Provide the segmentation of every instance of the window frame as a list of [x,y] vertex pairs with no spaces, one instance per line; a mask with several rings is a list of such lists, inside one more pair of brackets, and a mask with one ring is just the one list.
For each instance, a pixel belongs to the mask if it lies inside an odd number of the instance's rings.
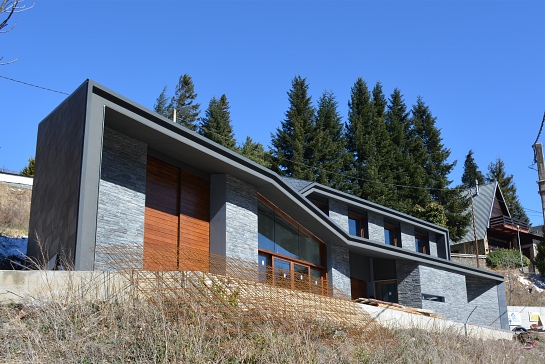
[[[349,234],[355,236],[361,237],[364,238],[368,238],[367,233],[368,229],[367,224],[367,220],[366,216],[351,212],[348,212],[349,228]],[[353,220],[357,222],[355,223],[359,223],[359,235],[350,234],[350,220]]]
[[[415,238],[415,250],[420,253],[428,255],[430,255],[430,250],[429,237],[425,233],[415,232],[414,236]],[[418,244],[417,243],[417,239],[418,239],[422,242],[422,246],[420,249]]]
[[384,241],[386,245],[394,246],[397,247],[401,248],[402,246],[401,235],[401,231],[399,225],[391,224],[393,223],[384,222],[384,230],[394,231],[394,244],[390,244],[390,243],[386,241],[386,235],[385,233]]

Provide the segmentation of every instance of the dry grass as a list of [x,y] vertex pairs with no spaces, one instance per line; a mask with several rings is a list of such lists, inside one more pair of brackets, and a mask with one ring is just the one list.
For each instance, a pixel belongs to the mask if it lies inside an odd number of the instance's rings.
[[30,214],[31,195],[32,191],[27,189],[14,187],[0,182],[0,234],[14,237],[27,236]]
[[371,331],[355,330],[303,316],[277,317],[248,325],[216,312],[204,312],[200,306],[185,305],[186,309],[173,314],[170,308],[174,302],[162,301],[151,304],[149,300],[117,297],[107,301],[93,301],[82,299],[75,291],[56,295],[52,294],[18,305],[0,305],[0,362],[27,363],[69,362],[74,363],[124,363],[128,362],[151,363],[521,363],[545,363],[545,343],[538,343],[533,350],[523,350],[521,344],[510,341],[488,341],[421,330],[390,330],[375,328]]
[[[517,269],[512,269],[497,271],[505,276],[506,297],[508,306],[534,306],[541,307],[545,306],[545,291],[540,292],[531,285],[526,285],[520,282],[518,278],[523,276],[528,279],[528,276],[523,274]],[[536,278],[541,276],[535,275]],[[530,292],[529,288],[533,290]]]

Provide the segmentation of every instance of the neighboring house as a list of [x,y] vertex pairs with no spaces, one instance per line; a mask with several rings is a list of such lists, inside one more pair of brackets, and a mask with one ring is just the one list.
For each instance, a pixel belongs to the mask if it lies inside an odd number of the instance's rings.
[[[478,251],[479,255],[486,255],[491,251],[502,249],[519,249],[519,244],[518,239],[520,235],[521,248],[523,254],[532,260],[537,253],[536,247],[540,240],[539,236],[531,231],[529,224],[523,221],[512,218],[508,209],[504,201],[503,195],[497,183],[496,182],[481,186],[473,190],[473,207],[475,215],[475,230],[473,224],[469,226],[467,232],[459,242],[454,242],[450,245],[452,254],[475,254],[475,239],[478,243]],[[471,213],[471,205],[467,212]]]
[[13,187],[20,188],[28,189],[32,189],[33,181],[32,177],[21,176],[21,175],[4,171],[0,171],[0,183],[4,183]]
[[[34,234],[29,245],[28,253],[32,258],[41,256],[36,240],[41,239],[49,258],[61,253],[80,270],[107,270],[116,268],[95,252],[105,247],[130,247],[139,260],[141,269],[206,270],[208,266],[197,266],[184,258],[183,252],[193,248],[205,255],[220,255],[256,263],[256,275],[265,267],[277,277],[270,283],[290,288],[290,277],[309,281],[308,291],[326,294],[333,291],[319,288],[325,286],[335,288],[354,298],[371,296],[417,308],[430,309],[450,320],[508,329],[504,283],[502,275],[452,262],[447,229],[319,184],[283,177],[123,97],[92,81],[87,81],[39,124],[30,229]],[[158,258],[163,259],[160,267],[155,264]]]

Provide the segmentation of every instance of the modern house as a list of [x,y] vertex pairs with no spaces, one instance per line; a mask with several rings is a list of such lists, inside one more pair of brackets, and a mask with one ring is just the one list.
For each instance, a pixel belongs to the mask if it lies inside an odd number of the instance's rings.
[[183,253],[187,248],[204,255],[217,255],[244,260],[256,265],[256,275],[265,268],[273,272],[275,279],[264,283],[292,287],[295,279],[308,281],[308,291],[320,294],[330,294],[331,290],[318,289],[324,286],[333,287],[354,298],[371,296],[417,308],[429,309],[451,320],[508,329],[503,276],[450,261],[449,230],[316,183],[283,177],[151,111],[88,79],[39,124],[30,229],[32,235],[27,254],[40,257],[38,239],[42,244],[53,265],[61,252],[79,270],[107,270],[113,268],[95,252],[102,247],[127,246],[139,259],[141,270],[206,270],[207,266],[188,261]]
[[[473,207],[475,218],[475,230],[472,225],[468,227],[468,231],[460,241],[451,243],[451,250],[452,254],[475,254],[476,240],[478,244],[478,251],[479,255],[486,255],[491,251],[502,249],[519,249],[519,238],[523,255],[524,255],[532,261],[537,253],[537,245],[540,240],[540,236],[531,231],[529,224],[525,222],[511,217],[511,215],[504,201],[503,195],[499,187],[497,182],[480,186],[472,191]],[[472,197],[468,193],[468,198]],[[471,212],[471,206],[468,211]]]

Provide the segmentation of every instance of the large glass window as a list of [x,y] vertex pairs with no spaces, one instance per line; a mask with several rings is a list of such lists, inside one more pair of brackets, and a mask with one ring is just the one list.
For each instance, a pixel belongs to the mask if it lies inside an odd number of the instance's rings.
[[258,213],[258,246],[260,250],[264,250],[276,253],[285,257],[289,257],[299,259],[313,264],[317,266],[325,266],[323,259],[323,245],[308,234],[305,231],[271,208],[263,203],[260,203]]
[[350,235],[359,236],[361,237],[361,222],[360,220],[355,218],[349,217],[348,221],[349,223],[349,233]]
[[282,287],[300,290],[320,294],[328,294],[328,287],[325,266],[325,245],[316,239],[287,216],[261,201],[258,210],[258,221],[259,273],[260,281]]

